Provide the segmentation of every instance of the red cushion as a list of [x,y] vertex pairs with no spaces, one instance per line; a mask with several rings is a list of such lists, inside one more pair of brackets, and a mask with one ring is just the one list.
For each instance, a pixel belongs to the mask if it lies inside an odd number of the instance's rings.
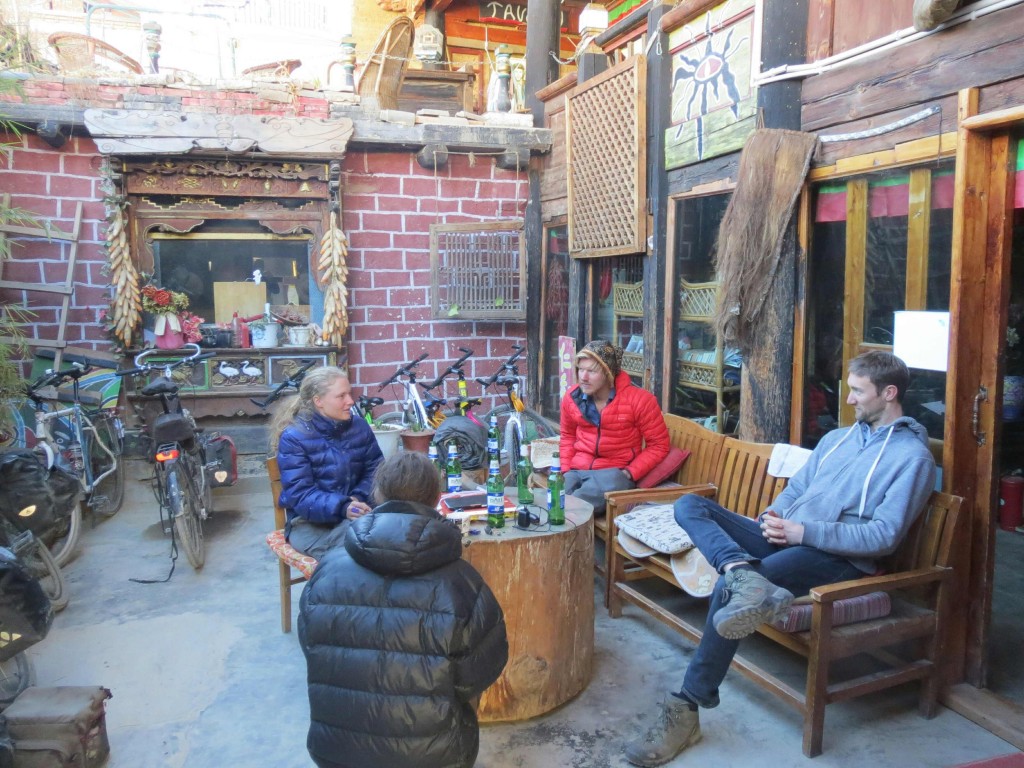
[[638,481],[637,488],[653,488],[670,479],[676,474],[690,455],[692,451],[671,447],[667,456],[646,475]]

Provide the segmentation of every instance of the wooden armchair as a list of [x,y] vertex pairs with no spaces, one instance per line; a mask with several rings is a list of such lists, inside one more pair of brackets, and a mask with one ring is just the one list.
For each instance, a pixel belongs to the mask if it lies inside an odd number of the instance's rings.
[[108,64],[114,64],[115,68],[136,74],[143,74],[143,68],[138,62],[102,40],[74,32],[56,32],[49,36],[48,43],[55,50],[60,68],[64,73],[95,73],[109,68]]
[[[281,477],[276,457],[269,457],[266,464],[272,490],[275,524],[275,530],[266,536],[267,545],[279,560],[279,584],[281,608],[281,622],[282,632],[287,633],[291,632],[291,589],[293,585],[302,583],[310,578],[318,563],[316,559],[295,549],[286,541],[284,529],[286,521],[286,513],[279,503],[281,488]],[[299,572],[298,576],[292,576],[293,569]]]

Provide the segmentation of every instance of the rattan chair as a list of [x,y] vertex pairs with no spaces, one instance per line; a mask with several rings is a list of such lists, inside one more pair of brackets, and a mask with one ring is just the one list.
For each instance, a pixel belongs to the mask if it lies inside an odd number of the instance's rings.
[[75,73],[92,74],[110,71],[125,71],[135,74],[143,74],[144,70],[138,62],[102,40],[78,33],[70,32],[56,32],[49,36],[48,43],[55,50],[61,71],[68,74]]
[[368,110],[398,109],[398,96],[403,84],[414,37],[414,26],[412,20],[404,16],[398,18],[381,34],[360,74],[356,84],[356,90],[360,97],[360,104]]

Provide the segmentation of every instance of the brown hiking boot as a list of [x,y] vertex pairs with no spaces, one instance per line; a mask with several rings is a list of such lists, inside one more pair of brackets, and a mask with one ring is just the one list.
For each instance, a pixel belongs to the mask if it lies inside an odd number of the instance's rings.
[[645,768],[652,768],[663,765],[671,760],[686,748],[698,742],[701,737],[698,712],[689,703],[670,694],[659,705],[659,709],[654,722],[643,735],[625,745],[624,756],[631,764]]
[[715,629],[724,639],[739,640],[753,633],[761,624],[773,622],[785,617],[794,598],[791,592],[774,584],[757,572],[747,568],[735,568],[724,574],[728,601],[714,614],[713,621]]

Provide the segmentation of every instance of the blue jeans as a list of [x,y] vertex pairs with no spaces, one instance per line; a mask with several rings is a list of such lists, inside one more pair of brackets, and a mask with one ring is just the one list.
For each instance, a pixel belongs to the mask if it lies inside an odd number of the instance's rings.
[[[676,521],[689,535],[696,547],[720,574],[723,565],[738,561],[746,561],[758,572],[774,584],[788,590],[798,597],[805,595],[814,587],[860,577],[864,574],[844,557],[806,546],[775,546],[763,537],[759,522],[727,510],[711,500],[701,496],[688,494],[677,500],[674,507]],[[703,636],[687,669],[679,695],[707,709],[719,705],[719,690],[740,642],[726,639],[717,634],[711,618],[726,602],[723,596],[725,580],[722,575],[718,580],[712,594]]]

